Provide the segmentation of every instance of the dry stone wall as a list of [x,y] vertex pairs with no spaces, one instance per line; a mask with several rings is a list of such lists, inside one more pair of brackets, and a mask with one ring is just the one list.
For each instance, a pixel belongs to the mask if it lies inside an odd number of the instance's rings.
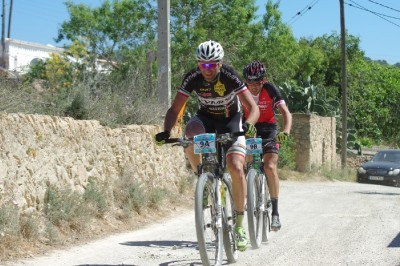
[[49,185],[59,188],[83,192],[90,178],[98,182],[105,182],[109,183],[124,176],[144,183],[170,189],[176,189],[180,178],[189,175],[182,148],[168,145],[160,147],[153,144],[153,135],[162,129],[158,126],[142,126],[134,125],[113,129],[101,126],[98,121],[80,121],[68,118],[40,115],[10,114],[0,113],[0,205],[5,202],[12,202],[22,210],[38,210],[42,208],[46,190]]
[[[23,211],[41,210],[48,186],[83,192],[90,178],[99,183],[111,184],[115,180],[128,177],[141,182],[149,186],[158,186],[172,190],[177,189],[181,178],[190,175],[182,148],[166,145],[159,147],[153,144],[153,135],[161,130],[160,126],[142,125],[134,125],[113,129],[101,126],[98,121],[85,121],[68,118],[40,115],[12,114],[0,113],[0,205],[5,202],[12,202]],[[325,164],[332,168],[337,165],[336,150],[335,118],[305,114],[293,114],[292,136],[296,142],[296,166],[298,171],[307,171]]]
[[[296,141],[296,170],[303,172],[308,171],[323,166],[332,169],[338,167],[338,163],[336,149],[336,119],[333,117],[323,117],[313,114],[294,113],[292,116],[293,121],[292,126],[291,137]],[[280,123],[281,121],[281,115],[278,116]]]

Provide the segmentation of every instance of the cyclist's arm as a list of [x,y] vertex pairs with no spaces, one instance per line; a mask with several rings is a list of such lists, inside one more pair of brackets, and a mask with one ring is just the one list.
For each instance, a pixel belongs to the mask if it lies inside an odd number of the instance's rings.
[[260,114],[258,105],[257,105],[252,97],[250,92],[249,90],[245,90],[245,91],[239,94],[238,95],[240,102],[246,107],[249,112],[245,122],[251,123],[251,124],[255,125],[258,120]]
[[164,122],[164,130],[166,130],[171,131],[171,130],[177,122],[178,116],[180,112],[184,106],[188,98],[188,97],[182,94],[178,93],[177,93],[175,97],[174,101],[171,106],[168,110],[165,117]]
[[286,104],[284,103],[277,106],[278,109],[282,115],[283,121],[283,129],[280,131],[290,134],[292,123],[292,116]]

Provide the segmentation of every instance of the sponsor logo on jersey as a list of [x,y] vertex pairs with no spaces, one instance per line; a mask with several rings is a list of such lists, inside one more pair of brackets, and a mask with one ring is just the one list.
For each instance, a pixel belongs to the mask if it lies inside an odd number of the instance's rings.
[[203,97],[211,97],[212,95],[212,93],[210,92],[205,92],[207,93],[202,93],[200,94],[202,98]]
[[226,90],[225,85],[218,80],[218,82],[214,85],[214,89],[216,93],[218,93],[219,96],[223,96],[225,94]]
[[203,106],[220,106],[218,105],[226,106],[233,101],[236,96],[237,95],[233,92],[223,97],[213,98],[205,98],[200,95],[198,97],[199,100]]

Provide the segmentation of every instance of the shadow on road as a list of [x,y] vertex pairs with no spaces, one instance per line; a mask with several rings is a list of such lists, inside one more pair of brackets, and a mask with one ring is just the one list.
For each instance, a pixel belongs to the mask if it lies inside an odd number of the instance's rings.
[[74,266],[138,266],[140,265],[132,264],[81,264],[77,265]]
[[399,193],[387,193],[372,191],[356,191],[358,192],[354,192],[360,194],[375,195],[381,195],[394,196],[398,196],[400,195],[400,191]]
[[388,246],[390,248],[400,248],[400,232],[391,242]]
[[175,260],[177,261],[173,261],[165,262],[158,265],[161,266],[179,266],[183,265],[190,266],[202,265],[203,264],[199,261],[200,262],[191,262],[187,260]]
[[128,242],[120,243],[121,245],[132,246],[142,246],[162,248],[162,247],[167,248],[174,248],[178,249],[185,248],[197,248],[197,242],[185,241],[130,241]]

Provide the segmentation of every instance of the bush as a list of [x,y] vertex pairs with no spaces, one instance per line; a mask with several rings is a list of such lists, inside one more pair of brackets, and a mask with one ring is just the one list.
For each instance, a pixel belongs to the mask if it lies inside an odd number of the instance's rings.
[[278,168],[282,168],[288,170],[294,170],[296,166],[295,157],[296,153],[295,142],[292,138],[288,138],[288,140],[282,144],[281,144],[279,152],[278,164]]

